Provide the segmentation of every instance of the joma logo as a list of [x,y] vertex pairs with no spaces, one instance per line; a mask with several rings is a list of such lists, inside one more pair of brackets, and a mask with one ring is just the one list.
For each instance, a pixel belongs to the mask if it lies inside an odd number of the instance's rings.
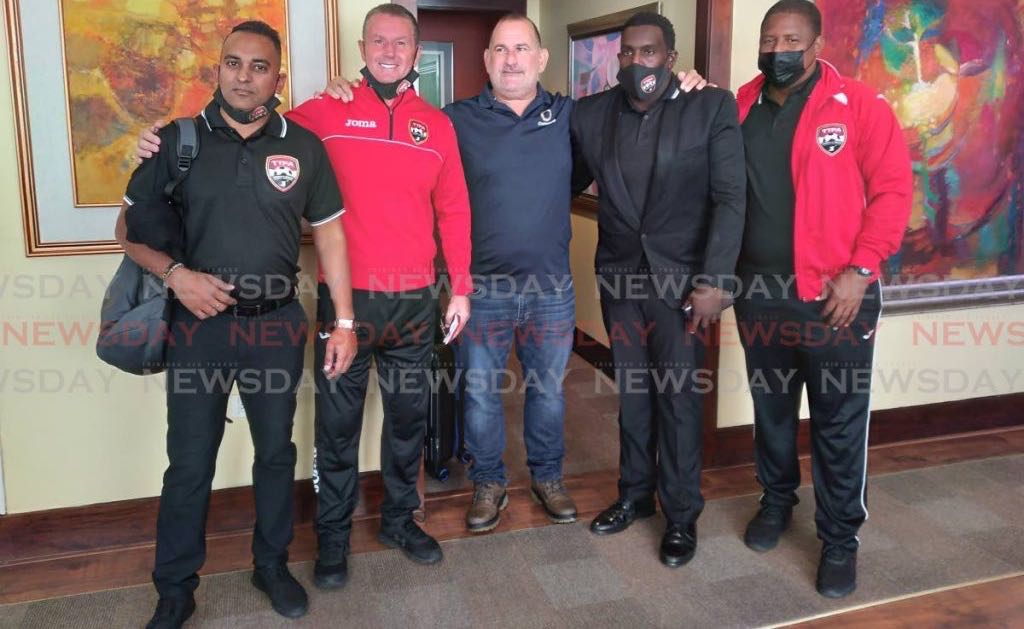
[[377,128],[376,121],[370,120],[365,120],[347,119],[345,126],[350,127],[373,129]]

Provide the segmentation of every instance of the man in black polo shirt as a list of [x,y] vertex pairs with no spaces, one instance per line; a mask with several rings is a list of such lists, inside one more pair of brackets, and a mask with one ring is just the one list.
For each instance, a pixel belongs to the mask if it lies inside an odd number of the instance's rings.
[[[131,177],[115,233],[131,259],[163,279],[176,296],[167,351],[168,459],[159,506],[154,582],[161,598],[149,627],[178,627],[193,613],[198,571],[205,559],[205,521],[218,448],[223,435],[228,394],[236,383],[248,418],[255,451],[253,469],[256,521],[252,546],[255,567],[253,585],[267,593],[276,612],[293,619],[307,613],[306,592],[287,570],[287,548],[292,538],[292,492],[297,451],[291,440],[297,388],[301,380],[307,324],[305,313],[295,298],[302,218],[313,226],[313,238],[336,311],[343,317],[353,317],[344,231],[337,219],[344,209],[325,150],[316,136],[272,111],[278,103],[275,94],[285,79],[281,71],[281,43],[277,32],[263,22],[246,22],[234,28],[223,44],[214,99],[197,118],[200,152],[180,189],[185,238],[181,260],[127,239],[125,212],[128,206],[160,212],[165,186],[178,175],[173,150],[144,162]],[[325,371],[332,378],[347,370],[357,347],[353,332],[337,327],[329,338]],[[161,140],[173,147],[178,143],[175,125],[160,130]]]

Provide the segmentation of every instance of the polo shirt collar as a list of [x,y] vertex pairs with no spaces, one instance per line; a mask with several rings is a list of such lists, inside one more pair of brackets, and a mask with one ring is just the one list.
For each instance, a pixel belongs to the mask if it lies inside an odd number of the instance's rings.
[[[250,138],[254,138],[266,134],[273,137],[284,138],[287,132],[287,122],[279,112],[275,111],[270,114],[268,122],[254,133]],[[201,114],[206,123],[209,130],[219,129],[233,130],[224,118],[219,105],[215,101],[211,101],[202,112]]]
[[[548,108],[553,104],[554,100],[552,94],[543,88],[539,82],[537,84],[537,94],[535,98],[526,109],[522,117],[528,117],[537,107]],[[497,107],[508,109],[506,105],[500,101],[494,96],[492,85],[488,80],[480,94],[477,98],[478,104],[482,107],[493,109]]]

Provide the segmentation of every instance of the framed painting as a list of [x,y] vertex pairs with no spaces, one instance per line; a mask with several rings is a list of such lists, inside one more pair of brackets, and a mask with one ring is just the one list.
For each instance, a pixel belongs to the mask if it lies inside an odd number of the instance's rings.
[[945,308],[1015,301],[1024,296],[1024,29],[1024,3],[1019,0],[976,0],[972,2],[951,2],[940,0],[817,0],[824,17],[825,57],[843,73],[876,87],[893,106],[912,154],[915,188],[913,213],[901,250],[890,260],[885,292],[889,311]]
[[289,78],[282,97],[282,110],[322,88],[329,76],[338,74],[337,0],[314,2],[295,0],[231,0],[220,3],[198,3],[191,0],[3,0],[13,89],[19,177],[27,256],[109,253],[120,251],[112,235],[123,192],[134,166],[130,157],[138,131],[153,121],[198,113],[214,92],[221,41],[232,25],[245,19],[262,19],[280,31],[284,46],[283,67]]
[[[573,23],[567,26],[569,38],[569,93],[572,98],[578,99],[610,89],[618,84],[617,75],[619,70],[618,55],[620,49],[622,28],[628,19],[636,13],[643,11],[661,13],[660,2],[655,2],[611,14]],[[583,194],[575,205],[586,214],[596,213],[597,207],[596,200],[598,193],[596,184],[592,184]]]

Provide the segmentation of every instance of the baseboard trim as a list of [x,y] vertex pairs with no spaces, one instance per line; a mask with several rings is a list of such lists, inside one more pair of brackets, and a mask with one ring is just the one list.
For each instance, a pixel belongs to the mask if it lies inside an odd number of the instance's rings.
[[[871,418],[868,444],[872,447],[926,439],[950,437],[967,433],[1024,426],[1024,393],[1011,394],[873,411]],[[711,446],[709,467],[722,467],[752,463],[754,459],[754,443],[752,425],[717,429]],[[798,430],[798,448],[801,456],[810,454],[810,420],[801,420]]]
[[[874,411],[871,419],[869,444],[875,446],[1020,426],[1024,425],[1024,392],[1002,395]],[[752,425],[710,429],[718,423],[711,407],[705,412],[704,465],[706,469],[748,464],[754,461],[754,448]],[[611,350],[577,327],[574,347],[574,351],[595,368],[614,378]],[[798,445],[801,456],[809,453],[809,420],[799,422]],[[709,397],[708,405],[717,406],[715,397]]]
[[[108,550],[152,544],[154,539],[159,497],[145,498],[9,515],[0,517],[0,568],[21,564],[101,552]],[[243,486],[212,491],[207,523],[207,537],[220,537],[251,532],[255,516],[255,508],[251,486]],[[358,520],[376,517],[383,497],[383,484],[379,471],[360,474],[359,485],[359,501],[353,519]],[[293,507],[296,527],[311,524],[315,516],[316,498],[310,479],[295,480]]]

